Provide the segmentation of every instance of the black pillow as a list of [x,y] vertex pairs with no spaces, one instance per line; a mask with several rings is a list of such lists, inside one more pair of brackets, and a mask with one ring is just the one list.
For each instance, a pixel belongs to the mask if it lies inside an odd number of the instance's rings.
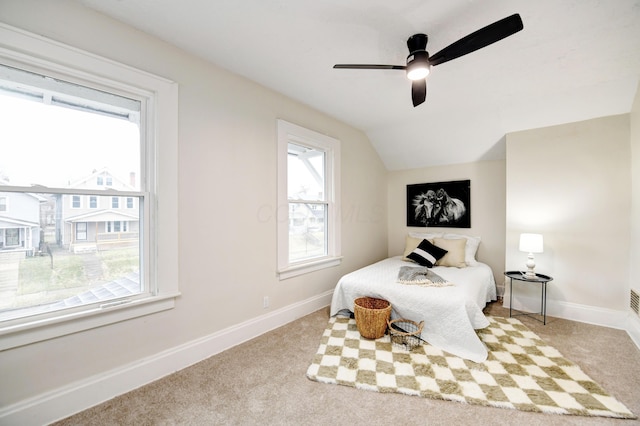
[[425,239],[406,257],[412,260],[423,266],[429,267],[429,268],[433,267],[435,263],[445,255],[448,251],[432,244],[427,240]]

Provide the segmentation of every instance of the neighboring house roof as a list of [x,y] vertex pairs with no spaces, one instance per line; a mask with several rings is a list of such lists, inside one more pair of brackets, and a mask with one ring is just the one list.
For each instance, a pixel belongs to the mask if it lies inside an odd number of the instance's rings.
[[140,218],[136,215],[125,213],[120,212],[112,210],[101,210],[99,211],[91,212],[65,218],[65,222],[99,222],[112,221],[133,220],[137,220]]
[[31,227],[35,227],[39,226],[39,223],[30,221],[19,220],[17,219],[0,216],[0,228],[12,227],[21,226]]
[[91,174],[75,181],[70,183],[67,187],[74,188],[88,186],[92,188],[99,187],[92,182],[99,176],[110,176],[114,180],[114,184],[110,186],[132,191],[136,189],[127,182],[121,179],[110,171],[108,167],[105,167],[99,170],[96,170]]
[[55,309],[102,301],[136,294],[140,292],[140,281],[139,272],[134,272],[126,276],[102,285],[98,287],[60,301],[50,305],[50,308]]
[[[47,202],[46,198],[43,197],[35,193],[27,192],[15,192],[12,194],[23,194],[30,197],[34,198],[40,202]],[[12,186],[11,182],[8,181],[4,179],[0,178],[0,186]],[[36,187],[33,188],[36,189]]]

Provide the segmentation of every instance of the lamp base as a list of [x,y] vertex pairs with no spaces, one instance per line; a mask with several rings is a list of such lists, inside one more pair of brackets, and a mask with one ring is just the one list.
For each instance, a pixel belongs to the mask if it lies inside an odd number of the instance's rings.
[[533,253],[529,253],[528,256],[526,264],[527,268],[527,270],[524,275],[527,278],[536,278],[536,275],[534,270],[535,268],[535,263]]

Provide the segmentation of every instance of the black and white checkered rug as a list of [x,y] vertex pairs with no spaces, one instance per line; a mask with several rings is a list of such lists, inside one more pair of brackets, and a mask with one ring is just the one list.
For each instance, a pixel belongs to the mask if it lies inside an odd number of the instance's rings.
[[410,350],[391,342],[388,334],[377,340],[361,338],[353,318],[339,316],[330,318],[317,353],[307,372],[307,377],[318,382],[343,385],[380,392],[394,392],[416,396],[534,412],[633,419],[637,418],[625,406],[605,391],[575,364],[565,358],[515,318],[489,317],[490,326],[477,332],[489,350],[488,359],[482,363],[476,363],[448,354],[428,344],[420,345]]

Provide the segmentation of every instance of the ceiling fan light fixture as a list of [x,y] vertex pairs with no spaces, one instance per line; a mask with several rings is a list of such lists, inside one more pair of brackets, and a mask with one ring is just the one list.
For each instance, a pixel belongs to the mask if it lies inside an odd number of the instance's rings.
[[418,80],[426,78],[430,71],[430,67],[428,57],[429,57],[427,51],[418,51],[414,52],[407,57],[407,64],[406,68],[407,76],[410,80]]
[[411,80],[418,80],[426,78],[430,71],[428,67],[422,66],[417,66],[412,69],[407,69],[407,77]]

